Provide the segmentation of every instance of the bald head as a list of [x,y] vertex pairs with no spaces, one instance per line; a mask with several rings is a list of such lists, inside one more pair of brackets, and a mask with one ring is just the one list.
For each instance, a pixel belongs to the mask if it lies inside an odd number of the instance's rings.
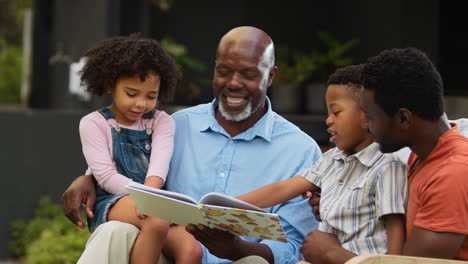
[[276,74],[277,68],[274,64],[274,52],[273,43],[271,39],[266,33],[259,29],[252,27],[239,27],[233,29],[223,36],[218,46],[215,65],[213,83],[212,81],[214,96],[219,102],[217,110],[220,115],[221,120],[227,120],[237,122],[241,122],[249,127],[255,123],[268,110],[265,103],[266,93],[268,88],[271,84]]
[[272,39],[263,31],[257,28],[248,26],[244,26],[242,27],[238,27],[231,30],[222,37],[219,43],[216,55],[217,59],[221,52],[247,52],[252,54],[252,56],[259,56],[259,61],[262,65],[264,67],[271,69],[274,65],[275,58],[274,55],[274,47]]

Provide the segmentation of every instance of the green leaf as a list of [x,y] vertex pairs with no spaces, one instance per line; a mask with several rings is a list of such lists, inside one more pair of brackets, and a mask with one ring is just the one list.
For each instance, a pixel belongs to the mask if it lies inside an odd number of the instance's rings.
[[86,242],[90,235],[89,230],[81,230],[73,224],[64,216],[60,205],[52,203],[49,196],[44,196],[39,201],[34,216],[31,220],[27,221],[21,219],[13,221],[10,225],[11,239],[9,243],[9,249],[12,254],[16,256],[26,256],[28,263],[34,264],[35,263],[76,263],[84,248]]
[[21,78],[22,60],[22,52],[20,48],[13,46],[7,44],[6,41],[0,39],[0,103],[13,103],[17,104],[20,103]]
[[307,52],[292,50],[286,45],[278,45],[277,52],[276,63],[278,67],[278,71],[274,81],[277,83],[287,83],[299,85],[307,81],[325,81],[328,77],[336,68],[346,66],[352,64],[353,60],[350,56],[346,55],[350,49],[357,45],[358,39],[352,39],[342,43],[336,39],[329,33],[325,31],[317,31],[318,40],[326,47],[323,51],[315,48]]
[[161,45],[173,58],[178,65],[181,71],[183,72],[187,69],[194,70],[200,72],[205,70],[205,65],[200,61],[188,55],[188,49],[184,45],[177,43],[169,37],[166,37],[161,40]]

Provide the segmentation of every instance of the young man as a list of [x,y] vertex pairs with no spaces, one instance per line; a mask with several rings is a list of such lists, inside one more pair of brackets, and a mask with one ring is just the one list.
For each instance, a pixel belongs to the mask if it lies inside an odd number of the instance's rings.
[[[407,238],[403,251],[404,255],[439,258],[468,260],[468,139],[460,134],[456,125],[447,123],[443,113],[443,87],[441,78],[434,66],[423,52],[413,48],[385,50],[368,60],[362,74],[364,90],[361,99],[361,104],[369,123],[369,131],[380,145],[381,151],[385,153],[393,152],[407,146],[414,152],[409,162],[409,199],[407,211]],[[301,251],[307,260],[314,263],[342,263],[354,256],[352,253],[341,248],[336,242],[335,235],[314,231],[306,237]],[[314,243],[320,240],[320,245]]]
[[[200,105],[180,111],[173,115],[176,125],[174,151],[165,187],[169,190],[179,192],[197,199],[209,192],[219,192],[232,196],[236,196],[268,184],[286,179],[295,175],[302,169],[312,166],[321,155],[320,150],[315,142],[298,128],[275,113],[266,95],[267,89],[271,84],[277,70],[274,64],[274,53],[273,42],[265,32],[253,27],[239,27],[228,32],[220,41],[216,55],[216,63],[213,84],[213,91],[215,99],[212,103]],[[204,237],[196,236],[205,245],[202,263],[229,263],[247,256],[258,255],[272,263],[294,263],[301,259],[299,249],[304,236],[317,226],[306,200],[298,198],[269,209],[270,212],[279,214],[282,218],[289,243],[283,243],[264,240],[236,237],[223,232],[211,232],[207,231]],[[116,263],[114,256],[123,253],[122,263],[126,263],[126,251],[133,243],[132,239],[126,240],[127,235],[132,238],[138,231],[118,223],[106,223],[87,245],[81,263]],[[79,177],[63,195],[65,213],[74,223],[79,223],[79,206],[81,201],[91,201],[86,205],[91,208],[94,197],[92,181],[85,177]],[[178,239],[169,232],[168,239]],[[107,258],[96,262],[97,257]]]

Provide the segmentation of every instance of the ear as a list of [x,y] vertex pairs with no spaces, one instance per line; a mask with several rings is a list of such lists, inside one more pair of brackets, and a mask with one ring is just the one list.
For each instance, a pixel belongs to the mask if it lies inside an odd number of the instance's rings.
[[361,121],[362,119],[361,125],[363,129],[368,130],[369,128],[368,121],[366,117],[365,118],[365,114],[362,110],[361,112],[360,114],[361,118]]
[[413,114],[409,109],[405,108],[400,108],[398,111],[397,116],[400,127],[404,130],[409,130],[410,126],[411,128]]
[[266,87],[270,87],[272,84],[272,82],[277,72],[278,68],[276,65],[272,67],[273,68],[269,71],[268,82],[268,86]]

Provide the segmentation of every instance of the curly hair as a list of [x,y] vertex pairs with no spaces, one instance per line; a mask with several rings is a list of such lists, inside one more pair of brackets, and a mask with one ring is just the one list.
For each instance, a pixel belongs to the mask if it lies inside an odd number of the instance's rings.
[[106,39],[97,43],[85,53],[86,62],[81,72],[81,81],[92,94],[101,95],[114,88],[119,78],[124,77],[132,77],[139,73],[140,81],[144,81],[149,73],[153,71],[159,75],[160,79],[160,88],[158,100],[164,103],[168,103],[172,101],[175,88],[180,75],[177,65],[170,55],[164,50],[156,40],[146,38],[142,38],[139,34],[133,34],[127,37],[119,36]]
[[335,72],[330,75],[327,82],[327,86],[332,85],[346,85],[347,90],[349,96],[350,96],[357,101],[359,101],[362,88],[361,75],[362,69],[363,71],[364,66],[362,63],[357,65],[352,65],[340,68],[338,68]]
[[443,83],[440,74],[425,53],[415,48],[407,48],[403,49],[390,49],[382,51],[376,56],[369,58],[362,72],[362,83],[365,89],[373,90],[375,102],[382,108],[385,113],[392,116],[401,108],[406,108],[416,114],[424,120],[433,121],[437,120],[443,113]]

